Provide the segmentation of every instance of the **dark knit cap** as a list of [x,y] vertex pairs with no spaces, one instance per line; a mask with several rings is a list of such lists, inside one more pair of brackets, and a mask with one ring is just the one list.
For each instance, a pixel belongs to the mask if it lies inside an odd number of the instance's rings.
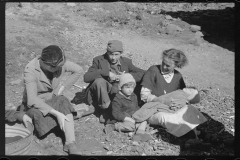
[[42,50],[41,59],[44,63],[49,64],[54,67],[58,66],[58,64],[62,62],[64,59],[64,55],[63,50],[59,47],[55,45],[51,45],[47,47]]
[[123,45],[121,41],[117,40],[110,40],[108,43],[107,47],[107,51],[112,52],[123,52]]
[[197,94],[196,94],[194,98],[189,101],[191,104],[199,103],[200,101],[200,97],[199,93]]

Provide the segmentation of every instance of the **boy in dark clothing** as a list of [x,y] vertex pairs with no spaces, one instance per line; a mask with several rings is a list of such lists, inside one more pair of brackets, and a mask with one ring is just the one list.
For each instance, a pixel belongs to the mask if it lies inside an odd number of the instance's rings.
[[103,55],[98,56],[93,59],[93,64],[84,75],[84,82],[89,84],[86,90],[86,104],[88,104],[90,110],[94,111],[93,103],[100,107],[94,109],[101,109],[98,111],[104,111],[100,117],[100,122],[103,123],[105,122],[104,116],[108,111],[109,106],[112,99],[118,91],[118,87],[119,77],[124,73],[130,73],[134,78],[137,83],[137,87],[135,88],[135,92],[140,97],[140,83],[138,84],[141,80],[145,71],[139,68],[135,67],[130,59],[121,56],[123,50],[123,46],[121,41],[115,40],[109,40],[107,48],[107,52]]
[[137,111],[139,109],[137,97],[135,93],[133,93],[136,84],[135,80],[131,74],[127,73],[120,76],[119,81],[119,91],[116,95],[112,102],[112,114],[114,118],[118,121],[115,125],[115,129],[119,131],[122,131],[131,132],[135,131],[135,128],[138,127],[136,133],[136,134],[133,138],[133,140],[140,141],[146,141],[150,139],[151,139],[150,135],[145,134],[145,130],[146,128],[147,122],[145,121],[140,124],[135,124],[135,120],[132,117],[133,113]]
[[23,122],[24,126],[27,127],[27,122],[28,122],[32,123],[32,119],[27,115],[26,116],[25,112],[23,112],[12,110],[5,110],[5,121],[10,122],[14,122],[18,121]]

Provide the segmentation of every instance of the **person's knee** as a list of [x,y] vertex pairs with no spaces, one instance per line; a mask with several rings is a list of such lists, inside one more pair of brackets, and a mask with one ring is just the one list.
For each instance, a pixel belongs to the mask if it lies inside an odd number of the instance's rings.
[[102,85],[106,84],[106,80],[103,78],[98,78],[94,80],[93,85],[100,86],[104,86]]
[[164,118],[164,114],[161,112],[159,112],[155,114],[149,118],[148,122],[151,124],[156,124],[154,125],[159,124],[163,121]]
[[111,102],[110,101],[105,103],[101,105],[100,104],[100,108],[105,109],[109,108]]

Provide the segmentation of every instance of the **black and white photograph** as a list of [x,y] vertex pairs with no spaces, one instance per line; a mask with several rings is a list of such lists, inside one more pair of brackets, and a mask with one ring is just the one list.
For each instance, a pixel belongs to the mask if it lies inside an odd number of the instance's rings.
[[49,156],[122,156],[177,156],[181,157],[192,156],[214,157],[219,156],[235,156],[235,23],[235,2],[209,2],[203,3],[192,2],[137,2],[118,1],[114,2],[5,2],[5,155]]

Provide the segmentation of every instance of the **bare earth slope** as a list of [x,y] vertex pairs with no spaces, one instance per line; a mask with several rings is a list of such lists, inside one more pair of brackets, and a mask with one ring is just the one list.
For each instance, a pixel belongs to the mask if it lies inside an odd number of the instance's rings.
[[[117,39],[122,41],[124,45],[124,56],[132,58],[135,65],[144,69],[148,69],[151,65],[160,63],[161,59],[160,55],[164,49],[175,48],[180,49],[185,52],[189,59],[189,65],[179,71],[183,74],[187,85],[193,85],[197,86],[199,90],[205,90],[201,93],[202,99],[201,103],[196,105],[198,109],[205,113],[209,120],[207,124],[203,125],[209,133],[217,133],[224,128],[224,131],[219,134],[224,138],[233,137],[234,131],[234,108],[235,104],[234,95],[234,53],[228,50],[205,41],[200,45],[192,45],[189,41],[178,36],[171,35],[159,36],[144,36],[128,29],[105,28],[100,26],[89,18],[80,14],[78,8],[82,8],[82,3],[75,6],[67,6],[66,3],[35,3],[27,5],[24,4],[22,8],[18,7],[14,4],[7,5],[6,12],[6,94],[6,109],[15,108],[21,103],[21,96],[23,89],[20,81],[22,77],[23,70],[28,61],[40,54],[42,49],[48,45],[55,44],[62,46],[66,52],[66,55],[68,59],[81,65],[86,71],[92,62],[92,58],[105,52],[107,42],[111,39]],[[150,127],[148,131],[152,131],[152,135],[155,139],[148,143],[132,144],[127,135],[113,131],[109,133],[104,132],[104,126],[100,124],[95,116],[92,115],[75,121],[77,140],[84,154],[89,155],[177,155],[202,155],[206,154],[217,155],[233,155],[233,149],[225,147],[223,142],[215,145],[211,153],[205,153],[198,151],[183,151],[181,147],[182,141],[173,137],[161,128],[154,133],[154,128]],[[62,150],[61,134],[57,135],[52,133],[43,139],[34,138],[32,151],[28,154],[35,155],[66,155]],[[76,99],[75,95],[83,95],[82,89],[72,87],[70,91],[66,91],[65,94],[70,100]],[[82,87],[86,86],[81,77],[76,84]],[[78,98],[77,104],[81,102],[82,98]]]

